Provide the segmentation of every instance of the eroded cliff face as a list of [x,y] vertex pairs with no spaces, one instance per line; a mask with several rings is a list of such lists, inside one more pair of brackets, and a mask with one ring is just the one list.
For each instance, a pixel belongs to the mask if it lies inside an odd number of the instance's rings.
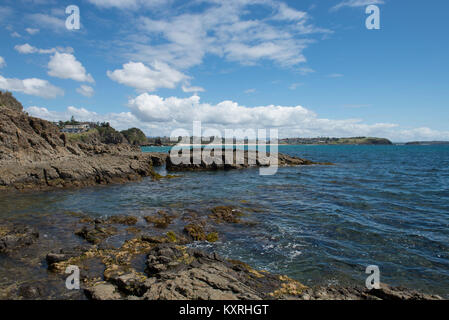
[[0,189],[42,189],[59,187],[84,186],[137,180],[152,173],[152,167],[151,156],[141,153],[139,147],[134,147],[127,143],[115,144],[102,144],[95,134],[86,141],[69,141],[68,136],[60,132],[58,127],[51,122],[29,116],[17,108],[0,105]]

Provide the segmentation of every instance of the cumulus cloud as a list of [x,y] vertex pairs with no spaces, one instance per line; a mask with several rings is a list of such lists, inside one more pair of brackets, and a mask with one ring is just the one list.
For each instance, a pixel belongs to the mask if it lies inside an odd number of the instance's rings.
[[141,91],[154,91],[160,88],[168,88],[173,89],[178,84],[189,79],[186,75],[172,68],[163,62],[155,61],[148,67],[140,62],[131,62],[124,64],[122,69],[118,69],[114,71],[106,71],[109,78],[117,82],[134,88]]
[[6,66],[6,63],[4,58],[0,56],[0,68],[2,68]]
[[338,10],[344,7],[365,7],[369,5],[385,4],[383,0],[345,0],[332,7],[331,10],[336,11],[334,10]]
[[271,105],[248,108],[232,101],[224,101],[214,105],[200,102],[200,97],[196,95],[188,98],[179,98],[173,97],[165,98],[144,93],[129,101],[129,107],[133,115],[144,123],[158,123],[166,128],[176,126],[187,127],[191,126],[192,121],[201,121],[205,124],[219,128],[260,128],[277,127],[284,135],[297,134],[303,136],[362,134],[370,133],[375,130],[393,128],[394,124],[381,124],[368,125],[357,119],[339,120],[321,119],[313,112],[301,106],[279,106]]
[[254,107],[246,107],[232,101],[224,101],[217,104],[202,103],[197,95],[187,98],[165,98],[145,93],[129,100],[130,112],[99,114],[83,108],[68,107],[66,111],[60,112],[49,111],[47,108],[31,107],[26,110],[32,115],[54,121],[71,119],[72,114],[77,119],[85,121],[105,121],[110,122],[112,126],[120,130],[132,127],[139,127],[148,135],[169,136],[173,130],[181,128],[192,131],[192,121],[202,121],[203,129],[210,128],[219,129],[224,135],[224,129],[253,129],[278,128],[280,137],[310,137],[325,136],[336,137],[369,136],[385,137],[398,142],[416,140],[449,140],[449,131],[439,131],[428,128],[401,128],[398,124],[386,123],[379,123],[369,124],[359,119],[345,119],[341,120],[321,118],[314,112],[301,106],[277,106],[273,105]]
[[10,78],[5,78],[0,75],[0,89],[16,92],[24,93],[24,94],[37,96],[45,98],[55,98],[64,95],[64,91],[62,89],[51,84],[45,80],[35,78],[23,79],[25,80]]
[[17,51],[22,54],[30,54],[35,53],[46,54],[50,54],[58,52],[65,53],[72,53],[74,52],[73,48],[69,47],[58,47],[47,49],[42,49],[34,47],[27,43],[26,43],[22,45],[17,45],[13,48]]
[[56,52],[51,58],[48,64],[48,74],[51,76],[64,79],[70,79],[81,82],[88,82],[93,83],[94,81],[93,77],[89,74],[87,74],[86,70],[80,62],[76,59],[74,55],[67,53],[62,53]]
[[80,87],[76,89],[77,92],[84,96],[88,97],[92,97],[94,94],[94,89],[90,86],[85,85],[81,85]]

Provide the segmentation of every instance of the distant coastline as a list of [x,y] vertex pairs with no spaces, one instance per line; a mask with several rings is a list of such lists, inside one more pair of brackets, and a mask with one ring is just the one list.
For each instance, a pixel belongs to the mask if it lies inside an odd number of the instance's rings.
[[[385,138],[369,137],[361,137],[339,138],[318,137],[316,138],[285,138],[277,140],[279,145],[394,145],[391,141]],[[147,138],[149,142],[157,140],[160,143],[147,143],[140,146],[153,146],[164,147],[181,146],[194,146],[194,147],[207,145],[211,146],[220,144],[212,144],[203,137],[203,143],[180,143],[180,144],[171,141],[166,137],[160,137],[156,138]],[[222,145],[225,146],[257,146],[256,142],[252,140],[250,141],[238,140],[231,144],[227,143],[223,138]],[[192,137],[190,137],[190,141],[192,141]]]
[[413,142],[408,142],[404,144],[406,145],[449,145],[449,141],[411,141]]

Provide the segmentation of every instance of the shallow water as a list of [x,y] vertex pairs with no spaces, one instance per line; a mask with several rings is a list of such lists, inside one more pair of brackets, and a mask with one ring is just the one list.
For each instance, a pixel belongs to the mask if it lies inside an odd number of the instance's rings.
[[[60,242],[77,240],[64,238],[58,224],[68,218],[57,218],[61,212],[78,212],[97,217],[119,214],[142,216],[161,208],[170,208],[174,211],[190,208],[207,214],[209,208],[219,205],[232,205],[246,208],[248,225],[222,226],[219,230],[221,237],[218,243],[196,243],[197,247],[217,251],[228,258],[239,259],[261,269],[288,275],[309,285],[331,283],[364,285],[365,269],[368,265],[379,265],[382,282],[399,285],[449,297],[449,146],[280,146],[280,152],[317,161],[334,162],[334,166],[281,167],[275,176],[259,176],[258,168],[223,172],[206,172],[182,173],[182,177],[155,182],[148,178],[136,183],[78,190],[14,195],[0,195],[0,220],[20,220],[33,224],[44,225],[49,236],[60,233],[55,238]],[[5,276],[6,259],[0,256],[0,276]],[[145,148],[152,151],[166,151],[167,149]]]

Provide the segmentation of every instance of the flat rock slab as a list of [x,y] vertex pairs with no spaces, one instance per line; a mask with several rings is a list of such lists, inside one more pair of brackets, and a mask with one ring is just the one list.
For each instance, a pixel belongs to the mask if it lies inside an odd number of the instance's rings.
[[204,149],[193,149],[189,150],[179,151],[178,156],[169,156],[166,161],[166,167],[168,171],[202,171],[223,170],[238,169],[254,167],[264,167],[272,165],[283,166],[293,166],[322,164],[280,153],[276,154],[278,155],[249,150],[222,150],[221,154],[202,148]]

